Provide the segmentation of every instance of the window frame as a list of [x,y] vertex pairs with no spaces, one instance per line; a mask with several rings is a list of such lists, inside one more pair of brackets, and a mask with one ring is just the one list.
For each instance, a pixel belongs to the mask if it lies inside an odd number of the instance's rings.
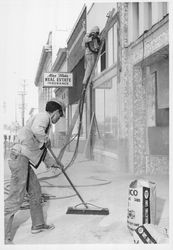
[[[105,46],[106,62],[106,66],[103,71],[102,69],[101,71],[101,54],[99,59],[98,61],[98,65],[95,72],[96,72],[96,75],[95,76],[97,77],[103,72],[109,68],[111,68],[116,62],[117,64],[118,58],[118,27],[117,25],[118,21],[118,17],[117,12],[112,19],[110,25],[109,23],[109,28],[106,35],[105,40]],[[108,32],[112,29],[113,29],[112,31],[113,35],[112,33],[113,52],[116,48],[117,51],[116,56],[117,57],[115,62],[115,53],[113,53],[113,64],[111,64],[108,68]],[[114,25],[116,25],[116,39],[117,37],[116,47],[114,43],[115,34],[114,36],[115,32]]]

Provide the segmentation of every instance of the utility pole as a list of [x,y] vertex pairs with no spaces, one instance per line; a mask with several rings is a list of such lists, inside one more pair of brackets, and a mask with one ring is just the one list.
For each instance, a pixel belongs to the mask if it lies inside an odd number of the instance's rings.
[[25,124],[25,108],[26,110],[25,95],[27,94],[26,89],[26,80],[24,80],[24,83],[22,85],[22,90],[18,92],[18,95],[21,95],[22,102],[20,106],[19,107],[21,110],[22,124],[23,127]]

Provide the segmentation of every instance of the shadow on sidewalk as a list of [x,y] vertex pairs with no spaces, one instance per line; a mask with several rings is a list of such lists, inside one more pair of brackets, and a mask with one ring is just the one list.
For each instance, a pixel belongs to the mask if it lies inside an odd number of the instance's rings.
[[21,225],[22,224],[27,221],[30,217],[30,212],[28,208],[27,210],[25,210],[21,211],[21,210],[16,214],[13,222],[12,231],[11,235],[12,239],[13,240],[16,233],[18,229]]
[[[30,217],[30,209],[25,209],[23,210],[19,210],[15,215],[12,228],[12,232],[11,234],[12,240],[13,240],[17,231],[21,225],[27,221]],[[43,210],[44,218],[45,224],[47,220],[47,214],[48,208],[50,204],[49,205],[49,201],[43,204],[45,205],[42,206]],[[28,233],[30,233],[29,231]]]

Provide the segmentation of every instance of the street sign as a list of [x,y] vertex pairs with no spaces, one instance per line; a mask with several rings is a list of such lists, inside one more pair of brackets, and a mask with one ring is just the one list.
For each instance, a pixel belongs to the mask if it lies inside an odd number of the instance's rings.
[[44,88],[49,88],[66,87],[73,87],[73,74],[71,73],[65,73],[67,72],[63,73],[62,72],[58,73],[44,73],[43,89]]

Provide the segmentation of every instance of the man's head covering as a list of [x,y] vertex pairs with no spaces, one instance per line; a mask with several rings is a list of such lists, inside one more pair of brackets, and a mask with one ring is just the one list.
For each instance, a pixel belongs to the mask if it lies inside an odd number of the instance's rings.
[[65,115],[65,108],[66,110],[65,104],[61,101],[63,100],[59,100],[58,98],[53,98],[47,102],[46,107],[49,107],[47,111],[52,112],[56,111],[54,110],[59,110],[61,114],[61,117],[64,117]]
[[90,33],[97,33],[98,32],[99,34],[100,30],[98,26],[94,26],[90,31]]

